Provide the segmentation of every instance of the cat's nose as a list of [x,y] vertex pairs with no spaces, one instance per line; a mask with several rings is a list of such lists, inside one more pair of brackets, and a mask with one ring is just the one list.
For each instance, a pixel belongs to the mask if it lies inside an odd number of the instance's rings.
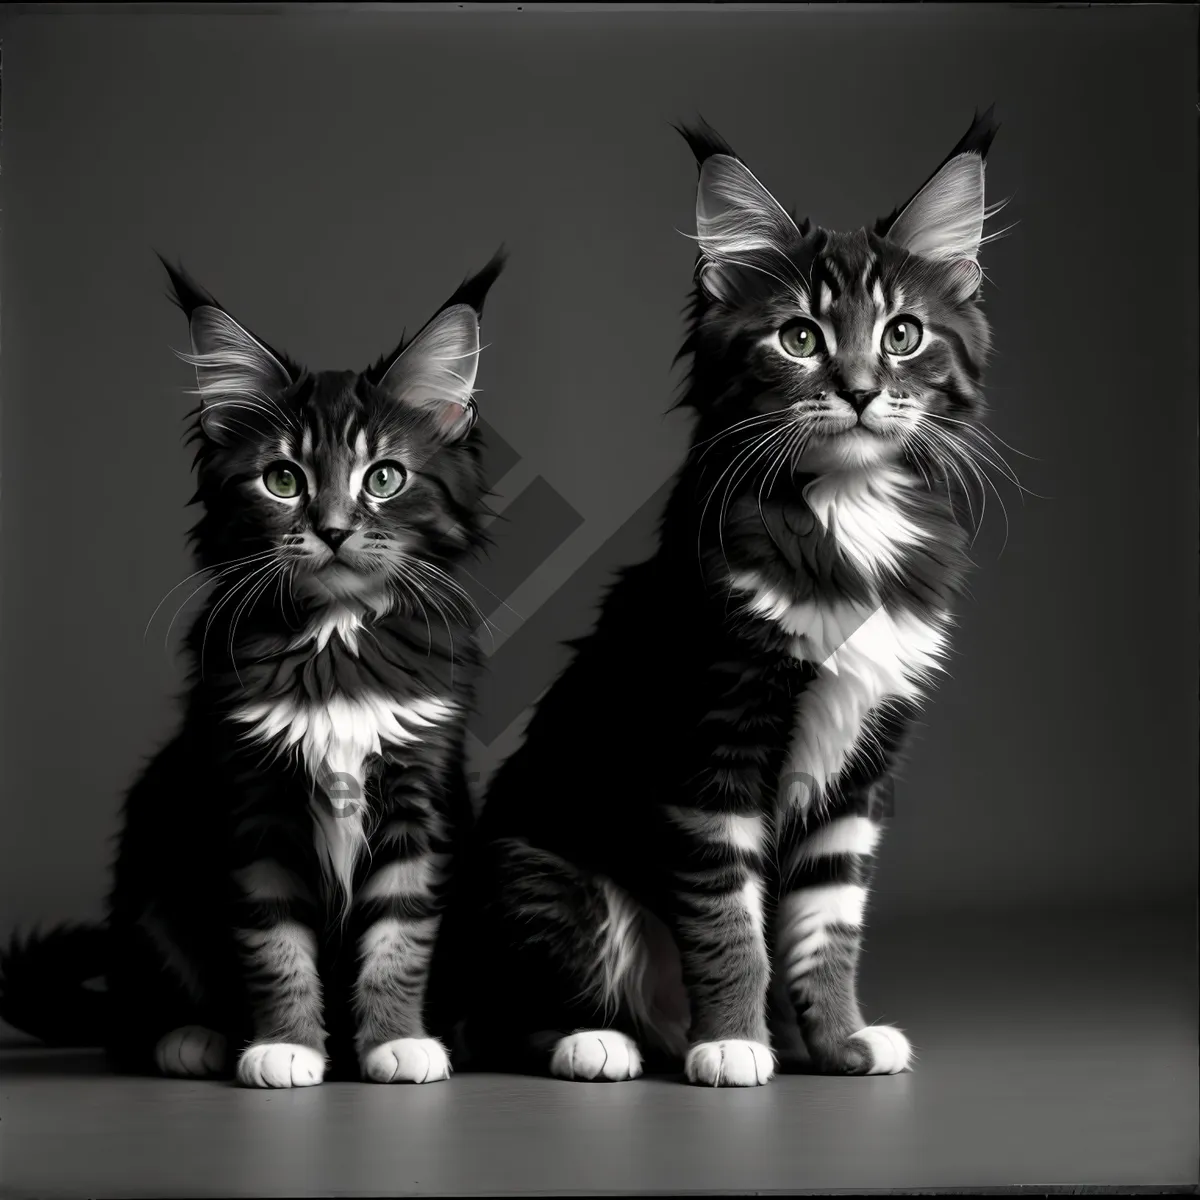
[[341,546],[350,536],[353,531],[349,528],[337,527],[330,527],[316,530],[318,536],[329,546],[332,551],[336,554]]
[[880,394],[881,389],[858,389],[856,390],[838,390],[837,395],[851,405],[857,414],[861,414],[873,399]]

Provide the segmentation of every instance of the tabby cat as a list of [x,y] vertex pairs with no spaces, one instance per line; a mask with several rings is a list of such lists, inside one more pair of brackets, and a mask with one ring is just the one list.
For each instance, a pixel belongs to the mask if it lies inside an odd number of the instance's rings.
[[61,1028],[73,1006],[58,985],[68,971],[103,965],[108,989],[89,1010],[118,1067],[182,1076],[235,1075],[243,1085],[283,1087],[321,1083],[328,1065],[378,1082],[442,1080],[451,1072],[447,1049],[427,1028],[427,985],[451,859],[471,811],[463,763],[466,718],[473,696],[475,616],[456,572],[482,541],[483,487],[474,401],[482,302],[503,265],[503,251],[449,299],[415,337],[365,371],[308,371],[249,332],[181,270],[166,264],[176,299],[189,321],[199,398],[194,424],[200,517],[191,537],[213,587],[186,641],[192,669],[182,730],[149,764],[127,798],[103,943],[79,928],[14,945],[4,962],[4,1017],[52,1040],[84,1040],[85,1029]]
[[996,130],[989,109],[907,204],[870,228],[838,233],[793,218],[708,125],[682,130],[699,163],[696,217],[699,258],[684,354],[692,359],[683,404],[696,415],[691,447],[664,512],[657,552],[618,577],[596,626],[532,714],[523,742],[490,784],[472,852],[472,895],[454,921],[455,937],[472,946],[473,980],[464,985],[466,1043],[481,1063],[539,1066],[566,1080],[631,1080],[650,1059],[679,1063],[694,1084],[748,1086],[771,1080],[780,1050],[807,1055],[812,1070],[849,1074],[895,1073],[910,1066],[911,1046],[900,1029],[865,1022],[856,994],[856,972],[873,860],[913,714],[944,657],[969,566],[956,477],[969,478],[968,452],[984,407],[979,385],[990,338],[981,303],[985,155]]

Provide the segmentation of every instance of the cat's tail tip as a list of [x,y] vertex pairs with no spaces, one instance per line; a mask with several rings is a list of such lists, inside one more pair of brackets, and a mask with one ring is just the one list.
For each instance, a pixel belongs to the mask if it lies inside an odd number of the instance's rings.
[[103,1045],[108,1006],[106,992],[87,985],[103,977],[107,956],[107,930],[101,925],[63,924],[44,932],[14,933],[7,946],[0,949],[0,1020],[52,1046],[95,1047]]

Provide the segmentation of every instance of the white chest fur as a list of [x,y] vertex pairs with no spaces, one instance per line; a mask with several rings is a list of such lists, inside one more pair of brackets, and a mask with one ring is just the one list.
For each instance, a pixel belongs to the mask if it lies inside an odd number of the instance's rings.
[[877,577],[882,571],[897,569],[899,553],[906,547],[917,545],[922,539],[922,531],[903,511],[899,499],[912,480],[896,467],[837,471],[820,476],[804,489],[804,498],[822,527],[834,537],[841,552],[868,576]]
[[[778,799],[780,804],[807,809],[820,803],[829,785],[837,779],[865,737],[865,725],[872,712],[892,700],[918,701],[933,672],[939,668],[948,645],[949,615],[941,612],[925,618],[909,612],[888,610],[875,599],[861,605],[843,601],[798,601],[749,573],[731,578],[732,588],[746,596],[745,610],[771,620],[791,637],[794,657],[816,666],[816,677],[807,684],[797,703],[796,718]],[[841,472],[819,478],[806,489],[806,501],[841,550],[870,580],[898,568],[901,548],[919,543],[923,533],[898,507],[898,492],[907,482],[899,472]]]
[[[342,886],[345,897],[349,898],[355,860],[363,841],[362,808],[356,801],[364,795],[366,762],[389,746],[411,745],[421,741],[428,730],[450,719],[456,711],[452,702],[434,698],[400,698],[371,690],[353,695],[338,692],[325,699],[314,698],[302,688],[302,672],[297,672],[295,690],[271,697],[248,697],[232,710],[231,719],[245,726],[246,739],[273,749],[278,756],[297,755],[313,785],[313,802],[317,847],[328,874]],[[339,637],[348,653],[358,655],[359,621],[339,612],[297,635],[289,649],[295,652],[309,649],[314,655],[326,650],[331,637]],[[329,796],[318,793],[335,781],[338,785]]]
[[274,746],[281,754],[294,747],[311,778],[317,780],[326,770],[352,775],[361,783],[366,760],[390,745],[403,745],[420,741],[423,731],[451,717],[454,707],[442,700],[400,700],[375,692],[353,697],[338,695],[323,703],[297,696],[248,703],[233,711],[234,719],[247,725],[250,739]]
[[752,592],[747,608],[771,619],[792,636],[792,654],[816,667],[816,676],[806,686],[797,703],[796,718],[779,802],[806,808],[816,803],[845,767],[863,736],[864,725],[871,712],[891,699],[919,701],[923,686],[939,666],[948,644],[948,618],[944,613],[929,621],[908,612],[890,613],[886,608],[839,603],[790,603],[770,589],[755,585],[754,577],[740,576],[733,580],[735,589]]

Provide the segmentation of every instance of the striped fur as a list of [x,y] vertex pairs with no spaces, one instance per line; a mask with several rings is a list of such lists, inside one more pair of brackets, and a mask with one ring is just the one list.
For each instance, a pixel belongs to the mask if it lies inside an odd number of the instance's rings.
[[866,1025],[855,995],[856,966],[886,796],[901,760],[912,715],[943,665],[968,566],[965,535],[946,479],[969,475],[959,452],[982,413],[980,382],[989,336],[976,294],[962,291],[966,221],[993,128],[983,117],[903,214],[902,243],[888,239],[888,226],[842,235],[793,220],[711,130],[687,131],[701,165],[697,211],[699,263],[685,353],[692,361],[684,403],[697,416],[692,443],[664,515],[657,553],[622,573],[606,598],[598,624],[534,711],[522,745],[492,779],[472,851],[472,889],[452,926],[476,972],[465,988],[468,1042],[485,1062],[534,1061],[568,1078],[632,1079],[650,1061],[680,1065],[692,1083],[753,1087],[772,1078],[776,1052],[801,1046],[819,1071],[880,1074],[906,1068],[911,1050],[900,1031]]
[[178,302],[190,319],[200,404],[196,417],[199,520],[192,539],[212,589],[186,641],[192,670],[182,729],[149,764],[128,795],[110,899],[108,989],[110,1051],[120,1066],[188,1075],[230,1073],[248,1087],[320,1084],[328,1068],[378,1081],[444,1079],[450,1070],[429,992],[433,956],[456,847],[471,814],[463,763],[465,729],[478,663],[472,606],[457,576],[461,560],[480,546],[483,482],[472,400],[483,298],[503,263],[500,257],[459,289],[420,332],[365,372],[308,372],[249,333],[183,274],[168,267]]

